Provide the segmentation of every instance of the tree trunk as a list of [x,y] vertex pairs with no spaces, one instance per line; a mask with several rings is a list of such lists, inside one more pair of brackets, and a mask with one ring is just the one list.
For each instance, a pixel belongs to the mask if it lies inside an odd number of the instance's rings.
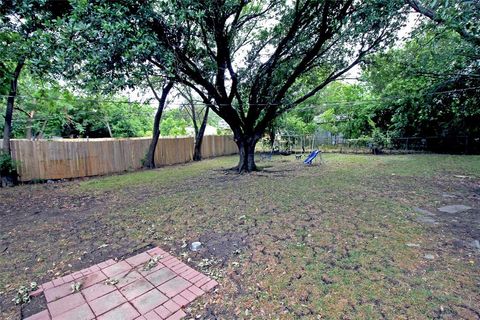
[[196,133],[194,151],[193,159],[194,161],[198,161],[202,160],[201,148],[203,140],[204,134],[206,128],[208,117],[210,107],[207,105],[206,107],[204,116],[200,127]]
[[10,141],[12,132],[12,124],[14,105],[15,99],[17,92],[17,84],[20,73],[26,60],[22,57],[18,62],[14,72],[11,79],[9,95],[7,100],[7,104],[5,116],[5,120],[3,138],[3,151],[9,155],[11,155]]
[[169,82],[163,87],[161,97],[157,96],[152,86],[151,88],[154,94],[158,101],[159,102],[156,114],[155,115],[153,127],[153,133],[151,142],[143,165],[145,169],[146,168],[151,168],[151,169],[155,168],[155,152],[158,142],[160,135],[160,123],[162,115],[164,109],[168,94],[173,86],[173,82]]
[[42,126],[42,128],[38,134],[36,136],[36,140],[42,139],[44,138],[44,134],[48,120],[45,120]]
[[154,157],[156,148],[160,134],[159,126],[161,118],[163,111],[163,107],[159,106],[155,116],[153,128],[153,133],[151,142],[146,157],[145,161],[143,165],[146,168],[151,168],[151,169],[155,168],[155,161]]
[[35,111],[31,111],[33,112],[28,113],[27,124],[27,126],[25,130],[25,138],[29,139],[27,140],[32,140],[32,134],[33,116],[35,115]]
[[106,119],[105,122],[109,135],[110,138],[113,138],[113,136],[110,124],[109,123],[108,119]]
[[239,161],[238,166],[234,168],[238,173],[251,172],[258,170],[256,166],[254,157],[255,155],[255,148],[257,141],[258,143],[259,138],[255,137],[243,137],[234,139],[239,149]]
[[271,149],[272,151],[274,147],[275,137],[275,127],[272,125],[269,129],[269,141]]

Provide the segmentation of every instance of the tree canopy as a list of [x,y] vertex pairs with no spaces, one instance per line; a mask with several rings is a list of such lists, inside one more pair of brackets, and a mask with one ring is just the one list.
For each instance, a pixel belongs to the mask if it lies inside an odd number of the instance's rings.
[[[59,137],[92,137],[141,137],[151,135],[151,122],[153,118],[153,107],[148,104],[143,104],[136,102],[129,102],[127,98],[119,96],[103,96],[83,94],[76,94],[51,79],[41,80],[29,73],[27,68],[19,82],[19,94],[14,109],[14,118],[12,124],[12,137],[33,139]],[[5,105],[0,105],[0,110],[3,114]],[[3,129],[3,123],[0,123],[0,129]]]
[[[211,108],[231,126],[240,151],[239,171],[255,170],[253,155],[255,145],[267,127],[278,116],[313,96],[331,82],[342,76],[371,53],[387,45],[394,40],[394,33],[404,22],[403,1],[368,0],[356,2],[347,0],[327,1],[239,1],[235,0],[215,1],[176,0],[172,1],[125,1],[72,1],[73,13],[65,23],[60,34],[61,42],[69,50],[62,50],[58,61],[63,62],[64,75],[74,76],[82,82],[104,88],[133,86],[148,73],[172,79],[209,95],[215,101]],[[299,81],[311,73],[316,73],[315,81]]]

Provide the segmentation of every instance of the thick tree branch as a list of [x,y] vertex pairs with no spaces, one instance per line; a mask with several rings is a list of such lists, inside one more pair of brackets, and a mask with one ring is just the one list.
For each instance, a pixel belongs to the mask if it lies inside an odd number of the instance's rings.
[[450,23],[444,19],[432,9],[429,8],[417,0],[405,0],[404,2],[417,12],[437,23],[443,25],[445,25],[457,32],[463,39],[477,46],[480,46],[480,37],[470,33],[464,28],[462,24],[458,22]]

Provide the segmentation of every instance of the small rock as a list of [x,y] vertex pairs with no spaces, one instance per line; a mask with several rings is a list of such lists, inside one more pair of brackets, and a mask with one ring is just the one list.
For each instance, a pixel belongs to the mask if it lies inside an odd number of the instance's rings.
[[419,248],[421,246],[419,244],[411,243],[407,243],[406,246],[409,247],[415,247]]
[[471,246],[479,250],[480,250],[480,241],[478,240],[474,240],[471,242]]
[[416,207],[415,206],[414,211],[416,211],[418,213],[430,216],[435,216],[435,214],[427,210]]
[[426,254],[425,253],[424,258],[430,260],[434,260],[435,258],[433,254]]
[[467,178],[471,178],[471,177],[463,175],[454,175],[454,177],[463,179]]
[[453,214],[458,213],[472,209],[471,207],[463,205],[446,205],[448,206],[444,206],[437,209],[442,212],[449,213]]
[[444,193],[441,195],[445,198],[457,198],[457,196],[453,194],[445,193]]
[[425,216],[421,216],[416,218],[416,221],[421,223],[430,224],[432,225],[437,223],[436,220],[430,217]]
[[190,249],[193,251],[197,251],[201,248],[202,244],[203,243],[196,241],[198,242],[192,242],[190,246]]

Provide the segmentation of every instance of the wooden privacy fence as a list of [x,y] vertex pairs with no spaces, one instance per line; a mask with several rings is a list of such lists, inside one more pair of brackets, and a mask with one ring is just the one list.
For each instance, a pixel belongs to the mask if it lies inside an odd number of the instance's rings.
[[[19,161],[18,169],[20,181],[29,181],[37,179],[61,179],[101,175],[139,169],[147,152],[151,138],[134,138],[116,139],[106,138],[104,139],[76,139],[54,140],[38,140],[34,141],[23,139],[15,139],[11,140],[12,153],[14,160]],[[157,147],[155,155],[155,162],[157,166],[185,163],[193,160],[193,153],[194,139],[190,137],[180,138],[160,138]],[[238,149],[231,136],[205,136],[202,145],[202,157],[207,158],[238,153]]]

